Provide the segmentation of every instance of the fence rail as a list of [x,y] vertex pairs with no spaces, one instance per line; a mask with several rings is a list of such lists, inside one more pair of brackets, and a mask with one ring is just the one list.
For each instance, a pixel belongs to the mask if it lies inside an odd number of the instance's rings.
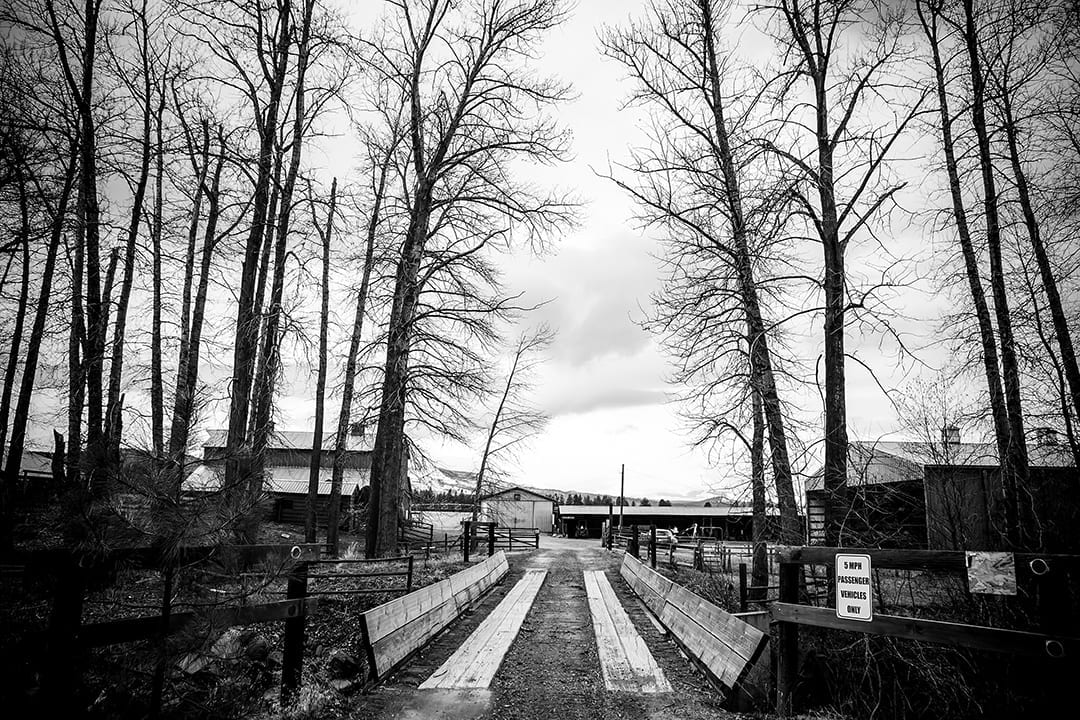
[[[1080,656],[1080,639],[1051,632],[1041,633],[874,613],[870,620],[852,620],[838,617],[834,608],[808,606],[799,603],[801,568],[807,565],[833,565],[838,554],[868,554],[873,568],[967,573],[966,553],[961,551],[905,550],[866,548],[784,547],[779,549],[779,601],[770,605],[771,621],[777,624],[779,646],[777,652],[777,711],[783,717],[793,713],[793,692],[798,676],[799,626],[808,626],[936,643],[978,650],[1010,653],[1075,663]],[[1080,556],[1015,553],[1017,584],[1027,582],[1042,583],[1048,576],[1056,581],[1066,572],[1080,570]]]
[[[153,638],[164,638],[202,619],[217,627],[285,620],[281,689],[283,701],[291,699],[299,688],[302,667],[305,618],[317,605],[317,599],[306,596],[308,565],[318,559],[321,546],[314,544],[291,545],[193,546],[166,551],[160,548],[140,547],[114,549],[107,552],[91,553],[57,549],[6,553],[0,557],[0,565],[13,574],[45,574],[55,577],[52,607],[45,635],[46,662],[43,668],[41,697],[47,708],[61,714],[74,714],[74,689],[77,683],[79,648],[118,644]],[[173,612],[171,594],[174,569],[212,561],[239,574],[241,568],[262,561],[278,561],[289,578],[285,601],[237,607],[220,607],[203,612]],[[83,625],[82,618],[87,589],[93,581],[108,577],[119,567],[161,570],[165,589],[160,615],[137,617]],[[159,661],[154,673],[151,713],[159,711],[165,664]]]

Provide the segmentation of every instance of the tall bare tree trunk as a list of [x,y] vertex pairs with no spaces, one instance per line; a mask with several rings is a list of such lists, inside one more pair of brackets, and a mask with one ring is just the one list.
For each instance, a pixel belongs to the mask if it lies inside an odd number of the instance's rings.
[[309,473],[309,482],[306,506],[305,523],[305,540],[308,544],[316,542],[317,532],[317,503],[322,454],[326,376],[327,371],[329,296],[329,271],[331,242],[336,204],[337,181],[335,176],[332,182],[329,204],[329,209],[325,231],[321,233],[322,246],[322,278],[319,346],[319,361],[316,381],[314,434]]
[[824,488],[826,494],[825,539],[828,546],[839,546],[842,511],[841,494],[847,479],[847,451],[845,353],[844,328],[845,324],[846,286],[844,251],[840,238],[834,189],[833,154],[828,118],[827,90],[824,76],[815,76],[819,178],[818,189],[821,211],[821,239],[824,251],[824,279],[825,305],[824,328],[825,398],[825,438]]
[[163,116],[166,96],[162,86],[159,95],[159,102],[155,118],[156,136],[155,198],[153,213],[153,225],[151,230],[153,299],[151,338],[151,386],[152,442],[156,467],[160,466],[165,456],[163,375],[162,364],[162,262],[164,150],[162,135]]
[[993,325],[982,282],[976,253],[972,241],[962,193],[952,131],[952,119],[949,108],[944,65],[940,56],[937,20],[940,6],[930,6],[931,12],[929,20],[923,12],[923,3],[919,2],[917,9],[931,49],[935,75],[944,151],[954,218],[965,267],[965,271],[980,333],[984,373],[986,378],[997,449],[1003,471],[1009,451],[1009,427],[1001,381],[997,349]]
[[394,295],[390,318],[382,397],[372,461],[370,506],[366,548],[368,557],[390,556],[396,554],[399,502],[406,454],[404,430],[405,410],[407,401],[408,361],[411,339],[411,323],[420,293],[418,274],[428,236],[432,198],[432,186],[425,176],[416,181],[410,222],[396,271]]
[[85,367],[82,349],[85,339],[85,324],[83,312],[82,281],[84,269],[82,243],[76,238],[73,256],[69,248],[69,256],[72,266],[70,295],[71,299],[71,322],[68,339],[68,389],[67,416],[68,436],[66,449],[67,467],[66,477],[72,485],[80,485],[82,481],[82,417],[85,404],[85,390],[86,386]]
[[30,220],[27,181],[21,165],[21,158],[17,157],[12,158],[18,188],[20,224],[19,235],[21,239],[22,255],[21,282],[14,324],[10,341],[10,346],[0,399],[0,459],[4,458],[13,389],[15,385],[22,345],[24,325],[29,302],[30,266]]
[[1031,275],[1025,266],[1024,271],[1025,284],[1032,307],[1032,317],[1036,334],[1052,368],[1067,441],[1076,467],[1080,467],[1080,439],[1078,439],[1070,405],[1069,391],[1063,367],[1053,343],[1047,332],[1043,318],[1043,311],[1040,306],[1039,294]]
[[748,597],[751,601],[764,601],[769,577],[767,557],[767,510],[765,480],[764,445],[765,427],[763,416],[763,403],[759,392],[752,387],[753,433],[751,447],[752,531],[753,550],[752,557],[751,584],[755,589],[749,592]]
[[756,400],[763,403],[768,428],[773,474],[777,492],[784,542],[798,545],[802,536],[796,504],[782,411],[779,399],[752,266],[739,179],[732,154],[720,85],[720,74],[715,47],[715,30],[711,0],[699,0],[705,44],[710,99],[714,128],[737,256],[737,269],[739,288],[748,324],[750,373]]
[[[279,330],[282,307],[285,265],[292,205],[292,199],[301,160],[306,113],[305,96],[305,76],[308,64],[311,17],[313,10],[313,0],[307,0],[304,5],[298,57],[293,130],[290,162],[281,195],[275,243],[275,259],[271,295],[261,352],[266,364],[255,380],[255,421],[252,436],[252,464],[248,492],[254,495],[261,493],[266,449],[269,440],[274,389],[280,365],[280,341]],[[248,542],[254,540],[248,529]]]
[[[327,542],[332,554],[338,555],[338,527],[340,515],[340,500],[348,438],[351,428],[352,403],[354,391],[358,356],[371,274],[374,266],[374,252],[388,172],[395,146],[391,143],[380,166],[370,217],[367,225],[365,258],[360,286],[356,298],[356,305],[344,375],[341,407],[339,412],[333,457],[331,495],[329,500],[328,515]],[[370,547],[372,532],[369,526],[366,542]],[[373,504],[369,494],[369,506]],[[360,509],[354,507],[354,514]]]
[[977,136],[987,228],[987,246],[990,259],[991,275],[990,279],[998,325],[1006,406],[1009,428],[1009,445],[1003,462],[1002,472],[1005,477],[1005,509],[1008,540],[1013,547],[1020,548],[1024,542],[1019,513],[1019,492],[1027,489],[1028,473],[1028,462],[1020,394],[1020,381],[1003,267],[997,192],[995,185],[993,161],[984,110],[985,82],[982,71],[972,0],[963,0],[965,30],[963,34],[968,56],[972,86],[972,122]]
[[30,403],[33,393],[40,349],[50,302],[55,268],[71,193],[77,174],[77,153],[73,145],[64,183],[51,223],[49,244],[42,273],[40,290],[33,323],[27,344],[22,378],[11,429],[10,447],[7,457],[0,489],[0,547],[8,547],[10,543],[10,493],[19,473],[24,446]]
[[[283,159],[283,152],[279,142],[275,142],[272,188],[267,213],[268,220],[260,255],[258,275],[252,314],[257,327],[256,339],[260,352],[255,370],[255,378],[261,377],[266,373],[268,358],[261,350],[269,315],[263,312],[268,279],[276,270],[271,267],[272,250],[275,246],[275,231],[281,188],[281,174]],[[254,436],[258,403],[252,403],[249,414],[248,427],[249,436]]]
[[1021,162],[1017,136],[1018,132],[1013,115],[1009,82],[1003,82],[998,93],[1002,103],[1004,118],[1004,128],[1012,169],[1015,177],[1025,225],[1036,260],[1060,351],[1060,362],[1068,385],[1072,406],[1073,417],[1080,421],[1080,372],[1067,318],[1063,305],[1054,272],[1041,235],[1039,224],[1034,211],[1026,175]]
[[[77,307],[71,332],[81,347],[76,349],[74,339],[69,344],[69,364],[73,374],[69,388],[69,432],[68,459],[80,466],[78,471],[69,471],[69,478],[84,475],[90,488],[95,492],[103,491],[105,473],[99,470],[105,454],[102,417],[103,403],[103,364],[106,328],[104,324],[100,275],[100,211],[97,193],[96,129],[93,108],[94,71],[101,0],[84,0],[82,19],[81,67],[79,77],[75,76],[68,54],[69,48],[61,30],[53,0],[46,0],[45,6],[64,76],[78,112],[80,137],[78,147],[80,162],[79,189],[77,199],[76,262],[79,278],[73,285],[73,301]],[[81,449],[81,417],[85,405],[87,417],[86,450]]]
[[[198,231],[200,226],[202,203],[209,166],[209,150],[210,146],[209,123],[205,118],[200,122],[202,142],[199,160],[195,159],[193,142],[181,110],[180,115],[188,145],[189,158],[196,177],[195,191],[192,200],[191,216],[189,224],[181,297],[181,306],[179,322],[179,346],[174,398],[168,448],[169,462],[176,465],[180,464],[187,439],[186,434],[176,426],[177,420],[184,417],[183,408],[189,401],[186,383],[187,368],[191,342],[191,315],[192,297],[195,280],[195,262]],[[181,108],[178,97],[175,106]]]
[[277,136],[279,107],[289,58],[292,31],[290,25],[291,1],[284,0],[278,11],[277,34],[269,61],[269,76],[270,94],[265,114],[261,117],[258,165],[252,205],[252,223],[246,241],[237,308],[226,460],[225,487],[229,494],[243,493],[249,488],[251,445],[247,427],[258,341],[258,318],[253,307],[256,268],[267,222],[267,206],[271,182],[272,158]]
[[[212,262],[213,251],[217,241],[217,225],[220,214],[220,182],[225,160],[225,142],[219,129],[218,138],[219,152],[210,186],[204,189],[208,204],[207,217],[200,262],[199,278],[191,314],[189,338],[185,349],[182,345],[176,379],[176,386],[169,444],[169,456],[173,473],[174,492],[178,492],[183,478],[183,465],[194,409],[194,402],[198,379],[201,337]],[[204,124],[204,169],[208,163],[208,131]],[[200,185],[206,175],[201,173]]]
[[151,83],[149,63],[149,40],[147,34],[145,6],[141,16],[142,34],[140,53],[142,58],[143,87],[141,147],[138,174],[132,202],[131,216],[128,227],[123,276],[116,309],[111,349],[111,358],[107,398],[106,424],[107,452],[105,460],[110,472],[114,472],[119,460],[121,437],[121,392],[127,316],[133,282],[139,230],[144,212],[144,203],[150,175],[152,118],[151,95]]

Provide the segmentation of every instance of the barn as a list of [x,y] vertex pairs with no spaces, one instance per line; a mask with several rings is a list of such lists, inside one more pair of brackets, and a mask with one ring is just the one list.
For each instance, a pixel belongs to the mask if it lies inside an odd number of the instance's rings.
[[[749,540],[752,536],[752,513],[749,506],[718,504],[714,506],[691,505],[657,506],[625,506],[621,507],[623,527],[627,529],[634,525],[643,528],[654,525],[681,533],[696,525],[698,533],[703,536],[731,540]],[[601,538],[603,525],[610,516],[617,527],[621,511],[618,506],[600,505],[565,505],[558,508],[557,526],[562,534],[575,537]],[[778,522],[773,518],[769,527],[778,526]]]
[[554,499],[520,487],[513,487],[481,497],[481,515],[505,527],[514,527],[537,528],[544,533],[552,533],[553,517],[556,503]]
[[[309,431],[284,430],[272,432],[266,452],[264,490],[269,497],[268,515],[276,521],[298,524],[304,523],[314,433]],[[341,517],[343,522],[347,519],[360,489],[369,485],[372,449],[372,439],[366,436],[362,423],[355,423],[347,439],[341,495]],[[211,430],[203,448],[203,463],[194,470],[184,482],[184,491],[192,494],[214,492],[221,489],[226,456],[226,430]],[[322,438],[316,509],[318,523],[325,525],[331,492],[335,433],[324,433]],[[408,518],[411,504],[411,489],[408,478],[408,455],[403,458],[406,482],[400,499],[403,518]]]
[[[1004,508],[1000,500],[1000,470],[995,443],[961,442],[958,427],[943,427],[940,442],[877,441],[849,443],[849,475],[844,486],[838,493],[837,502],[844,510],[841,544],[934,549],[997,549],[1004,544],[998,529],[1004,527]],[[1022,522],[1031,528],[1038,528],[1038,549],[1055,552],[1075,552],[1080,546],[1074,529],[1080,520],[1080,484],[1067,447],[1050,430],[1041,429],[1029,445],[1030,473]],[[820,473],[808,479],[806,487],[810,544],[825,544],[825,507],[828,500]]]

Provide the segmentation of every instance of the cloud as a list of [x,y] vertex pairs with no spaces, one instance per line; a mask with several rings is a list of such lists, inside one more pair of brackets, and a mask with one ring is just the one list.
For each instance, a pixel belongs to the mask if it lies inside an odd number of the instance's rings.
[[657,281],[656,261],[649,255],[652,241],[621,229],[592,227],[596,232],[580,232],[564,240],[558,254],[543,258],[519,257],[510,258],[506,269],[507,286],[523,293],[527,302],[547,304],[537,310],[531,320],[547,323],[560,332],[551,349],[551,358],[576,367],[606,356],[633,356],[649,345],[650,335],[637,324]]
[[558,398],[544,408],[552,415],[563,415],[588,412],[599,409],[622,408],[665,403],[670,398],[665,391],[622,387],[603,388],[598,391],[582,393],[569,397]]

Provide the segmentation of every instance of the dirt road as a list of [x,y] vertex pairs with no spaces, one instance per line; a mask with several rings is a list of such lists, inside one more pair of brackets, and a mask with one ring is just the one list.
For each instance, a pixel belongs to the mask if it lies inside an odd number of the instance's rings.
[[[600,548],[597,541],[564,540],[544,537],[540,551],[511,558],[511,574],[477,606],[374,692],[359,699],[355,718],[415,720],[441,718],[448,720],[521,718],[664,720],[700,720],[730,716],[720,706],[723,698],[704,681],[670,640],[660,634],[618,575],[616,557]],[[618,599],[673,691],[648,693],[609,690],[605,685],[584,579],[585,570],[604,570]],[[458,689],[419,689],[474,632],[529,570],[547,570],[547,575],[488,688]]]

